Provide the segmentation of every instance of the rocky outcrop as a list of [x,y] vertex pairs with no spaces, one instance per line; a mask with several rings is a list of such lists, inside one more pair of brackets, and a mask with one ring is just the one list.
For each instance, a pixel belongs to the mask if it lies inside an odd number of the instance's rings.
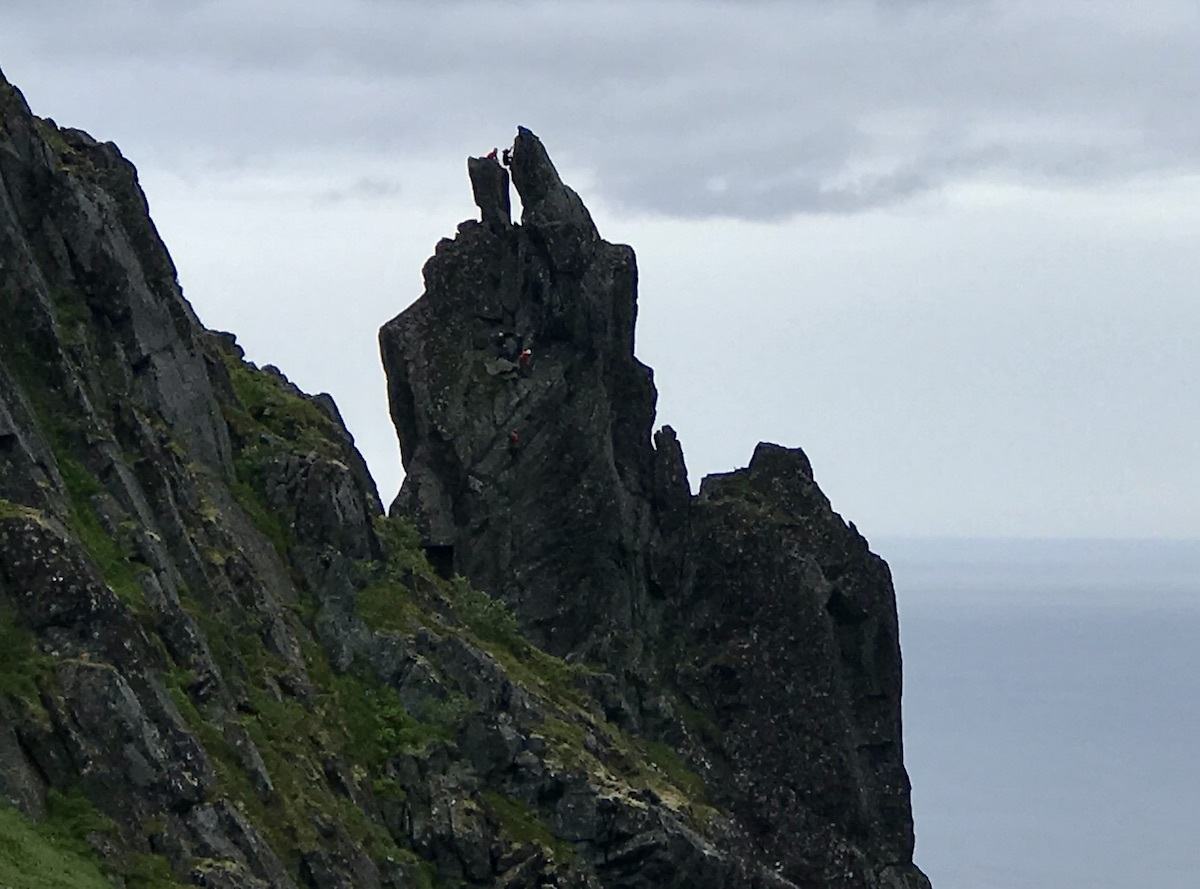
[[[519,134],[511,174],[525,205],[519,225],[510,218],[508,170],[484,158],[468,166],[483,218],[441,245],[425,271],[430,293],[382,334],[410,479],[390,518],[330,397],[303,394],[278,369],[248,364],[232,335],[204,330],[183,296],[132,169],[113,145],[33,116],[18,91],[0,77],[0,643],[0,816],[22,828],[0,845],[0,879],[18,863],[69,855],[72,873],[103,873],[115,886],[286,889],[771,887],[828,886],[917,887],[899,738],[898,651],[886,569],[829,509],[799,453],[763,447],[747,470],[708,482],[692,497],[677,440],[665,429],[650,442],[655,397],[649,371],[632,355],[637,276],[631,250],[604,243],[578,197],[563,185],[533,134]],[[36,885],[68,886],[47,870]]]
[[563,183],[538,138],[521,128],[511,150],[512,179],[524,207],[519,225],[509,221],[506,171],[492,158],[472,158],[467,163],[482,221],[462,223],[454,240],[441,241],[425,268],[425,294],[380,331],[381,346],[407,477],[392,511],[413,517],[426,545],[452,557],[454,567],[481,588],[511,604],[529,638],[557,654],[613,672],[622,704],[609,715],[686,752],[717,798],[736,816],[734,848],[751,860],[770,861],[778,878],[803,886],[925,886],[911,862],[913,835],[900,731],[900,660],[894,598],[887,567],[829,507],[802,452],[761,444],[747,469],[706,479],[693,498],[679,442],[668,427],[651,436],[656,395],[651,373],[633,354],[638,275],[632,250],[603,241],[578,195]]
[[797,873],[820,874],[825,886],[922,885],[924,881],[911,867],[913,833],[900,727],[900,654],[889,570],[857,532],[838,517],[813,481],[812,470],[802,451],[760,443],[747,469],[706,478],[689,512],[687,559],[664,642],[678,640],[668,666],[674,687],[720,729],[718,749],[727,767],[732,803],[746,825],[780,861],[791,861]]
[[650,372],[633,354],[637,272],[632,249],[603,242],[578,195],[562,183],[537,137],[522,129],[512,148],[512,176],[523,202],[522,225],[507,225],[507,173],[495,159],[471,159],[469,166],[484,222],[463,222],[455,239],[442,241],[425,267],[426,295],[380,333],[393,416],[400,438],[407,479],[394,510],[414,517],[428,544],[452,548],[456,569],[514,605],[531,640],[557,654],[584,653],[599,660],[638,659],[635,645],[648,594],[643,564],[649,543],[653,455],[648,446],[656,395]]
[[[131,886],[271,887],[594,886],[609,850],[630,843],[653,850],[666,843],[701,861],[712,843],[694,831],[692,804],[667,776],[651,768],[640,741],[609,726],[587,689],[605,678],[532,649],[485,596],[436,576],[403,523],[385,521],[373,484],[330,398],[304,396],[278,370],[247,365],[232,336],[204,331],[181,295],[168,256],[154,233],[132,170],[114,148],[32,116],[17,90],[0,82],[0,275],[6,319],[0,337],[0,792],[56,844],[65,834],[91,846],[111,878]],[[0,874],[10,873],[18,848],[0,844]],[[631,863],[625,886],[648,886]]]

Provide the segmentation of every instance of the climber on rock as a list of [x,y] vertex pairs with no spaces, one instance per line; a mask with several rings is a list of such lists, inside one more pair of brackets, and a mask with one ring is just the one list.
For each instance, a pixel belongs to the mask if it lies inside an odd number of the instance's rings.
[[494,342],[497,355],[510,361],[515,361],[518,354],[518,341],[515,334],[511,332],[501,330],[496,332]]
[[520,437],[517,429],[512,429],[509,434],[509,448],[514,451],[520,446]]
[[519,353],[518,360],[518,369],[523,373],[527,373],[531,368],[533,358],[533,354],[531,348],[525,348]]
[[498,149],[494,147],[486,156],[486,159],[496,161],[497,157]]
[[512,152],[511,148],[505,148],[501,154],[501,162],[505,167],[509,167],[511,164],[511,156]]

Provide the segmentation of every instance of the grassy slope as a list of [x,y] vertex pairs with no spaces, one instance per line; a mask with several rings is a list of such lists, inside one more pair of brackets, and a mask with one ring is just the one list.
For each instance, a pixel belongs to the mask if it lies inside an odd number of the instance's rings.
[[[313,815],[334,816],[373,857],[409,861],[415,886],[435,886],[433,872],[322,779],[322,764],[332,752],[364,773],[378,800],[405,796],[389,769],[390,759],[451,741],[470,710],[470,703],[457,693],[414,714],[405,710],[395,693],[361,671],[335,674],[319,645],[304,643],[306,667],[318,694],[306,705],[293,698],[278,699],[273,679],[285,667],[265,648],[260,630],[239,614],[186,600],[226,678],[233,678],[247,691],[254,710],[237,718],[259,748],[276,789],[268,796],[257,789],[218,725],[190,699],[188,671],[179,668],[165,677],[172,697],[217,766],[220,793],[236,800],[295,873],[300,852],[317,846]],[[447,583],[426,562],[415,531],[403,520],[380,518],[376,528],[386,555],[378,561],[360,563],[359,615],[376,631],[406,634],[423,627],[458,636],[492,655],[512,679],[540,699],[547,714],[543,731],[556,759],[633,787],[652,787],[703,816],[704,785],[669,748],[632,739],[601,718],[580,686],[588,669],[553,657],[525,642],[509,609],[458,578]],[[236,449],[235,498],[287,563],[293,543],[287,523],[267,506],[261,486],[265,462],[287,453],[339,458],[343,445],[330,419],[314,404],[290,391],[279,379],[226,354],[234,398],[224,406]],[[105,872],[123,877],[130,889],[158,889],[172,885],[163,860],[147,857],[116,867],[106,861],[102,869],[85,837],[96,831],[77,819],[33,825],[11,810],[0,812],[0,888],[106,887]],[[90,504],[101,486],[73,456],[69,434],[53,436],[69,497],[72,529],[112,587],[133,609],[144,607],[136,577],[144,567],[104,531]],[[510,840],[538,844],[559,861],[571,856],[570,846],[552,836],[536,811],[495,791],[486,791],[482,800]],[[0,641],[8,641],[0,658],[8,682],[0,682],[0,693],[34,702],[39,662],[30,637],[8,619],[0,619]],[[610,753],[603,764],[584,748],[586,734],[602,737]],[[309,625],[316,605],[303,596],[295,619]]]
[[0,887],[7,889],[112,889],[112,885],[104,876],[92,858],[89,850],[80,850],[75,842],[60,836],[44,824],[34,824],[13,809],[0,808]]
[[[583,689],[588,667],[567,663],[533,646],[521,636],[515,616],[506,604],[471,587],[465,579],[442,580],[427,562],[415,529],[403,518],[380,518],[375,527],[385,554],[382,560],[358,564],[362,586],[357,599],[358,615],[375,631],[405,635],[424,627],[441,634],[456,635],[492,656],[512,680],[539,699],[546,716],[542,731],[558,761],[634,788],[649,787],[703,822],[711,814],[703,782],[668,745],[633,738],[605,720]],[[333,706],[323,717],[330,724],[344,726],[347,742],[344,749],[358,765],[365,766],[377,787],[389,783],[384,766],[393,754],[452,740],[462,719],[470,712],[469,702],[456,695],[415,716],[404,711],[393,691],[361,676],[333,676],[321,652],[311,651],[308,658],[311,677],[326,691]],[[242,502],[252,517],[270,515],[256,492],[258,466],[280,449],[336,454],[329,421],[315,406],[289,392],[278,379],[230,357],[226,359],[238,402],[227,414],[236,439],[254,443],[237,458]],[[483,795],[486,805],[511,839],[536,843],[561,861],[568,847],[539,825],[538,813],[491,790]],[[259,518],[260,526],[286,554],[287,534],[278,530],[278,521]],[[608,752],[602,763],[588,748],[587,735],[602,739]]]

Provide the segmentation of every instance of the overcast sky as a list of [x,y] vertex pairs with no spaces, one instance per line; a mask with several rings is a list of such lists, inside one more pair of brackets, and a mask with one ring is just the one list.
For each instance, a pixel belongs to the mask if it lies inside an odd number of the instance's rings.
[[135,163],[190,300],[209,326],[234,330],[254,361],[276,363],[306,390],[333,392],[388,499],[401,477],[375,345],[376,328],[421,294],[420,268],[437,240],[474,212],[463,158],[509,142],[518,122],[536,130],[609,239],[634,245],[641,269],[640,357],[656,368],[661,420],[678,428],[693,477],[744,465],[758,439],[805,447],[834,506],[870,535],[1200,536],[1200,302],[1200,5],[1193,0],[1132,3],[909,0],[886,2],[414,2],[5,0],[0,10],[0,66],[40,114],[116,142]]

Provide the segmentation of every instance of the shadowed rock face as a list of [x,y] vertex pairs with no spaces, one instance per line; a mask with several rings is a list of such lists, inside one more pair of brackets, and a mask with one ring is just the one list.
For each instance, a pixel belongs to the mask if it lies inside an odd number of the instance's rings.
[[621,704],[613,715],[680,748],[739,819],[738,847],[752,857],[775,862],[778,876],[804,886],[923,887],[928,882],[911,864],[913,833],[900,730],[900,657],[894,598],[888,568],[832,509],[815,484],[807,458],[798,450],[760,444],[748,468],[707,478],[693,497],[679,443],[668,426],[651,437],[656,396],[651,373],[633,354],[638,279],[632,250],[602,240],[577,193],[563,184],[539,139],[522,127],[512,148],[512,179],[524,206],[520,224],[510,224],[506,171],[494,160],[473,157],[467,163],[482,221],[461,223],[456,239],[442,241],[425,267],[425,294],[381,330],[380,341],[407,478],[392,510],[413,517],[426,543],[453,552],[455,569],[513,606],[530,637],[556,653],[599,664],[617,675]]
[[909,862],[914,848],[907,776],[903,765],[900,729],[900,654],[887,564],[869,551],[865,540],[838,517],[812,479],[812,469],[802,451],[760,443],[747,469],[706,478],[690,511],[687,560],[668,640],[684,639],[671,665],[674,684],[722,727],[721,749],[732,766],[730,780],[741,816],[772,847],[783,837],[781,856],[794,858],[799,872],[841,873],[846,886],[869,885],[881,862]]

